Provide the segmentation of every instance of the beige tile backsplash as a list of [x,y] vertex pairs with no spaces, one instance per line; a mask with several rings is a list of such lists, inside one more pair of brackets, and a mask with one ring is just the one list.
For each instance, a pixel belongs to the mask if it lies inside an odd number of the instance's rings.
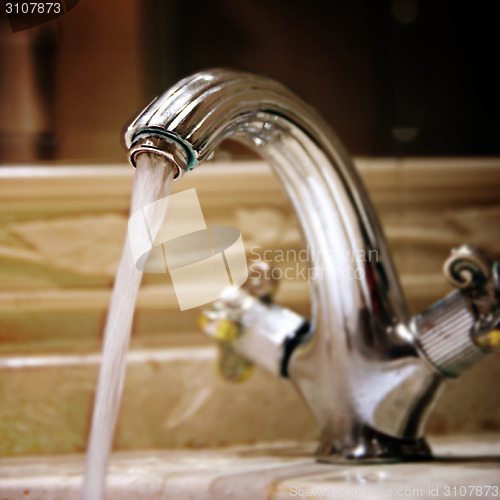
[[[1,167],[0,181],[0,455],[73,452],[84,450],[97,369],[102,329],[116,265],[125,236],[131,182],[133,170],[126,165],[100,167]],[[258,369],[249,381],[235,386],[221,379],[216,372],[216,350],[195,326],[199,310],[179,312],[167,275],[145,275],[137,307],[126,387],[115,443],[117,449],[204,446],[263,440],[315,438],[317,430],[310,413],[287,381],[275,380]],[[500,160],[394,160],[360,159],[356,162],[380,216],[412,312],[417,312],[450,291],[441,273],[441,264],[452,246],[467,242],[478,244],[500,259]],[[301,237],[285,195],[267,167],[259,162],[243,162],[234,165],[215,163],[194,172],[174,185],[179,190],[195,186],[208,225],[230,224],[241,230],[249,257],[256,248],[278,251],[302,249]],[[500,431],[500,392],[495,388],[500,375],[500,356],[495,355],[457,380],[451,380],[429,421],[428,430],[435,433]],[[284,279],[275,300],[307,315],[309,298],[306,281]]]

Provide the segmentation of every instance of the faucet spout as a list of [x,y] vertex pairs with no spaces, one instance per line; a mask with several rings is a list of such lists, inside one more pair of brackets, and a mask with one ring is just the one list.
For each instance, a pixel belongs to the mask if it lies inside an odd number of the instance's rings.
[[310,285],[311,300],[310,333],[304,336],[290,355],[286,372],[313,412],[321,428],[323,438],[317,452],[323,460],[344,459],[373,460],[429,458],[430,451],[423,438],[423,424],[442,385],[443,376],[421,352],[382,230],[368,196],[348,155],[330,128],[315,111],[279,83],[261,76],[220,69],[200,73],[183,80],[153,101],[128,128],[125,136],[131,162],[142,152],[155,152],[169,158],[177,166],[179,175],[204,161],[221,141],[230,137],[254,149],[268,162],[283,185],[294,207],[307,247],[312,278]]

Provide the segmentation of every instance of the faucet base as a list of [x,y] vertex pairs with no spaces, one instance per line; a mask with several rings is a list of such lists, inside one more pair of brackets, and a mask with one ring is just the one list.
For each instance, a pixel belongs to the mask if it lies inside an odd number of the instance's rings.
[[400,462],[429,461],[433,459],[432,451],[424,438],[410,439],[400,439],[379,432],[367,426],[357,428],[350,441],[345,443],[341,447],[324,439],[316,451],[317,461],[323,463],[351,463],[355,462],[367,464],[385,462]]

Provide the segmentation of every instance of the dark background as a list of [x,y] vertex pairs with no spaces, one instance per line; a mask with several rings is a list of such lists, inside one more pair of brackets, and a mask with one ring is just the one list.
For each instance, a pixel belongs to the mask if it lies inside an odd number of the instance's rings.
[[[223,66],[261,73],[281,81],[318,109],[335,130],[352,154],[370,156],[500,156],[500,139],[498,83],[499,49],[499,21],[494,2],[462,2],[407,0],[294,1],[288,0],[82,0],[64,16],[37,28],[12,34],[7,22],[0,25],[0,162],[46,160],[112,162],[126,160],[120,138],[125,124],[156,95],[189,74],[212,67]],[[245,153],[233,148],[233,154]]]
[[[275,1],[193,0],[189,2],[176,2],[175,16],[143,14],[154,27],[149,43],[154,46],[159,33],[169,33],[170,41],[159,43],[166,49],[156,61],[175,61],[170,70],[150,65],[152,90],[155,94],[176,79],[206,67],[229,66],[262,73],[282,81],[317,108],[332,125],[351,152],[358,155],[496,155],[500,154],[499,96],[499,17],[494,8],[495,2],[454,2],[409,0],[299,1]],[[147,2],[152,12],[166,10],[164,1]]]

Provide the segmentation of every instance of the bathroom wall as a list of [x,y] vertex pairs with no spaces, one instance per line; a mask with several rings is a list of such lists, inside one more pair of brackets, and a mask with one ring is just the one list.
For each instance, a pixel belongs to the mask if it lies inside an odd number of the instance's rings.
[[[80,452],[84,451],[97,373],[103,326],[117,263],[125,235],[133,168],[124,165],[5,168],[0,169],[0,406],[0,455]],[[167,274],[145,276],[136,309],[125,392],[115,443],[117,449],[222,445],[237,442],[284,439],[314,439],[317,426],[301,399],[286,381],[278,381],[257,368],[251,379],[239,384],[223,380],[218,372],[216,345],[198,331],[199,308],[180,312]],[[450,291],[440,269],[452,246],[472,240],[500,259],[500,245],[495,231],[500,217],[500,164],[498,160],[435,160],[357,159],[356,163],[381,218],[412,313],[417,313]],[[303,245],[292,211],[276,179],[263,162],[247,161],[232,163],[212,162],[174,184],[176,190],[196,187],[207,223],[236,226],[242,233],[249,259],[268,249],[274,255],[289,250],[296,256]],[[500,430],[500,393],[493,389],[500,374],[498,353],[448,385],[429,422],[430,433],[473,433]],[[306,315],[310,313],[307,281],[293,275],[280,281],[276,301]],[[282,269],[306,265],[291,258],[274,264]]]

